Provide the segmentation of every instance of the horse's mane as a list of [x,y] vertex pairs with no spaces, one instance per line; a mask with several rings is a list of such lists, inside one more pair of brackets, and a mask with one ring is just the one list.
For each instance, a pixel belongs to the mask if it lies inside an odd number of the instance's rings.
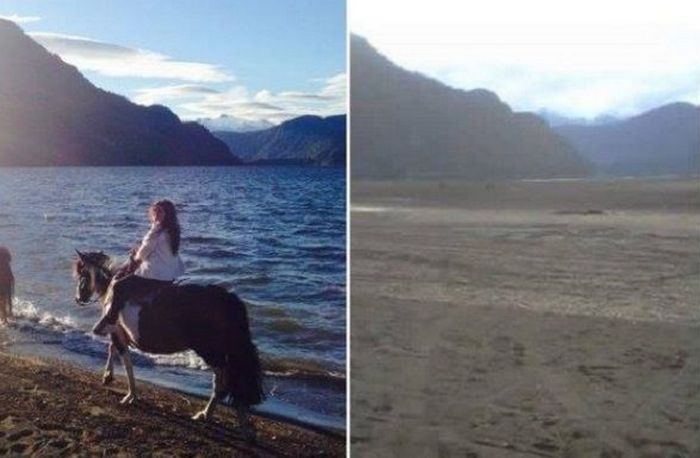
[[[109,273],[113,275],[115,272],[117,267],[113,262],[110,257],[102,252],[90,252],[83,255],[89,262],[94,269],[95,267],[104,269]],[[77,259],[73,264],[72,268],[73,276],[77,278],[80,274],[82,270],[86,267],[83,259]]]

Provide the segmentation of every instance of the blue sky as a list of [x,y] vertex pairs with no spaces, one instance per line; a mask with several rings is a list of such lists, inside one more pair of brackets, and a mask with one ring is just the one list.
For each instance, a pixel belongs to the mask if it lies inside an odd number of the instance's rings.
[[547,110],[573,117],[593,118],[605,114],[624,116],[636,114],[669,102],[684,101],[700,105],[700,2],[689,0],[606,0],[568,1],[536,0],[489,0],[485,2],[462,2],[451,0],[408,2],[401,0],[349,0],[349,27],[352,32],[365,36],[378,50],[399,65],[434,77],[452,86],[464,89],[482,88],[491,89],[516,110],[529,111]]
[[210,117],[226,114],[255,121],[279,122],[292,116],[307,113],[325,115],[345,112],[346,34],[345,1],[341,0],[198,0],[180,0],[176,2],[135,0],[122,1],[4,0],[0,5],[0,17],[13,19],[30,35],[50,50],[76,66],[96,85],[126,96],[139,103],[163,103],[185,118]]

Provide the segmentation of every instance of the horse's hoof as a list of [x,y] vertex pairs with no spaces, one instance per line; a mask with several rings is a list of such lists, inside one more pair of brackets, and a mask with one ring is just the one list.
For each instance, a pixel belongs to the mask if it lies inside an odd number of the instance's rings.
[[207,421],[208,419],[208,415],[205,410],[198,412],[194,415],[191,418],[196,421]]
[[129,405],[133,403],[136,398],[134,394],[130,393],[126,393],[128,394],[124,396],[120,402],[120,404],[125,405]]
[[246,426],[248,427],[240,427],[239,430],[244,440],[251,443],[255,443],[257,438],[257,431],[255,427],[251,426]]
[[105,387],[106,386],[112,383],[114,379],[113,375],[111,374],[105,374],[102,379],[102,383]]

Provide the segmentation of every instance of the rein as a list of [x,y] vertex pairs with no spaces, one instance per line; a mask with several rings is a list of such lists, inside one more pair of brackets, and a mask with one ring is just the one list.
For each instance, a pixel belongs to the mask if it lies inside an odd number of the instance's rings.
[[88,305],[96,303],[100,301],[100,298],[98,297],[95,298],[87,301],[81,301],[76,299],[76,302],[83,305]]

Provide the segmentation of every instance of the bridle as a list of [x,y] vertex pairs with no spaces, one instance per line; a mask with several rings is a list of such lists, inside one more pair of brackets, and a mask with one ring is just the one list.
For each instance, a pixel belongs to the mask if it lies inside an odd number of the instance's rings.
[[90,305],[99,302],[99,298],[96,297],[96,298],[85,301],[83,301],[77,298],[75,298],[75,302],[80,305]]
[[[98,264],[84,258],[80,252],[78,253],[86,266],[84,269],[87,269],[87,265],[90,264],[92,269],[96,269],[94,275],[101,277],[108,281],[111,275],[111,271],[102,264]],[[92,300],[92,296],[97,294],[94,288],[91,287],[91,299],[86,300],[82,300],[77,297],[75,298],[75,302],[80,305],[88,305],[96,303],[100,301],[100,296],[98,295]],[[79,282],[87,281],[91,281],[90,276],[85,274],[81,272]]]

